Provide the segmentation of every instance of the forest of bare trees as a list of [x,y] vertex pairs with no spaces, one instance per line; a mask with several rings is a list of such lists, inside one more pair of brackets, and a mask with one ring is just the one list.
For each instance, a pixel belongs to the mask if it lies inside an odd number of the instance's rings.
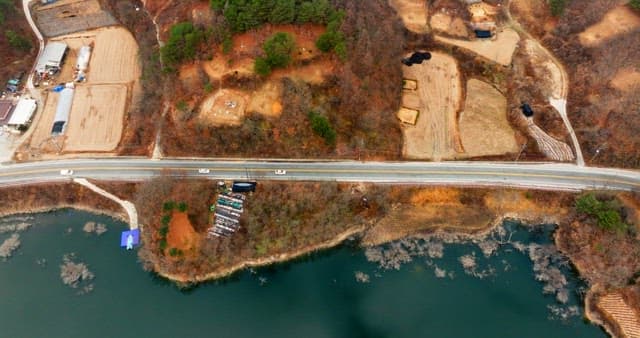
[[580,141],[585,159],[594,160],[592,164],[636,168],[640,167],[640,140],[637,136],[637,130],[640,130],[640,100],[637,95],[638,87],[625,92],[612,88],[609,83],[616,73],[624,69],[632,69],[637,66],[640,59],[640,30],[637,29],[605,40],[601,44],[591,47],[585,47],[580,44],[578,34],[590,26],[600,21],[606,13],[617,5],[618,1],[608,0],[595,1],[571,1],[565,9],[554,31],[545,37],[543,41],[563,63],[570,75],[569,108],[569,117]]

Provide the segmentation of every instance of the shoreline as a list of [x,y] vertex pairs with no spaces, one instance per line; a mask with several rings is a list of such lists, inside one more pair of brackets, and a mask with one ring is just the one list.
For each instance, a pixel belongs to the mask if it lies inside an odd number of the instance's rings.
[[[365,233],[370,227],[364,224],[356,227],[350,228],[331,239],[309,246],[289,252],[281,253],[261,258],[250,259],[218,270],[209,272],[205,274],[189,277],[183,274],[176,274],[161,270],[157,266],[153,265],[153,272],[170,281],[177,283],[189,284],[205,282],[227,277],[246,268],[256,268],[270,265],[283,263],[317,251],[326,250],[339,246],[343,242],[352,236]],[[414,233],[401,238],[425,238],[440,235],[449,235],[453,242],[477,239],[484,237],[505,221],[510,220],[520,223],[526,226],[534,224],[557,224],[557,220],[546,219],[543,217],[537,218],[525,217],[519,213],[510,212],[496,218],[486,226],[470,232],[466,232],[460,229],[439,228],[429,233],[432,229],[426,229],[421,233]],[[372,244],[362,245],[363,248],[380,245],[392,242],[400,238],[389,241]]]
[[93,214],[111,217],[128,225],[129,223],[125,213],[105,210],[96,208],[89,205],[81,204],[61,204],[56,206],[47,206],[26,208],[18,210],[8,211],[0,211],[0,217],[8,217],[22,214],[27,215],[53,212],[65,209],[73,209],[88,212]]
[[[204,274],[191,277],[183,274],[176,274],[160,270],[157,266],[153,266],[153,272],[159,276],[179,285],[195,284],[210,281],[227,277],[248,268],[255,268],[284,263],[318,251],[331,249],[338,246],[350,237],[364,234],[372,226],[364,224],[350,228],[328,240],[298,249],[294,251],[281,253],[261,258],[249,259],[221,269]],[[403,238],[426,238],[440,235],[444,235],[450,243],[462,241],[479,239],[485,236],[506,221],[515,221],[526,226],[534,224],[558,224],[562,220],[553,216],[534,216],[516,212],[508,212],[496,217],[484,227],[479,227],[468,231],[455,227],[428,228],[402,237]],[[88,212],[98,215],[104,215],[129,224],[124,210],[118,212],[94,207],[87,204],[75,203],[66,203],[62,205],[34,207],[21,209],[15,208],[9,211],[0,212],[0,217],[7,217],[12,215],[45,213],[69,208]],[[611,337],[616,337],[614,328],[617,323],[612,323],[605,319],[596,311],[592,309],[592,302],[597,286],[589,287],[584,299],[584,315],[591,323],[600,327]],[[396,238],[389,241],[368,245],[373,246],[380,245],[401,239]],[[562,253],[562,249],[554,238],[554,244]],[[580,269],[576,266],[579,275],[583,275]]]
[[277,254],[261,258],[257,258],[243,261],[234,265],[202,275],[197,275],[190,278],[184,275],[174,274],[158,269],[155,265],[153,271],[162,277],[174,282],[188,284],[205,282],[227,277],[246,268],[254,268],[283,263],[317,251],[334,248],[352,236],[360,234],[367,229],[367,225],[360,225],[346,230],[335,237],[326,241],[318,243],[314,245],[305,247],[292,252],[282,253]]

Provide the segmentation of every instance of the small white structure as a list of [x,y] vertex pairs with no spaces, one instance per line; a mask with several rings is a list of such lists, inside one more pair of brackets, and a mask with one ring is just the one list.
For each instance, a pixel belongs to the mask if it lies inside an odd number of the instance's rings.
[[74,89],[70,87],[66,87],[61,91],[57,106],[53,124],[51,132],[53,136],[59,135],[63,133],[67,123],[72,105],[74,93]]
[[49,42],[45,47],[42,54],[38,60],[36,64],[36,70],[39,74],[43,74],[51,70],[56,71],[60,69],[61,65],[66,53],[67,49],[67,44],[62,42]]
[[76,64],[76,70],[80,71],[84,71],[88,68],[89,62],[91,55],[91,48],[92,47],[84,45],[86,46],[82,46],[79,50],[77,59]]
[[18,130],[23,127],[29,125],[37,107],[36,99],[26,98],[21,98],[18,102],[7,124],[8,127]]

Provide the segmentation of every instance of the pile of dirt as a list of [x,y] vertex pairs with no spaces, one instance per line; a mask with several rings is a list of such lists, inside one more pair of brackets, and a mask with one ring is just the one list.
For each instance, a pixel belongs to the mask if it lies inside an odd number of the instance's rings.
[[247,95],[240,91],[228,89],[222,89],[207,97],[200,106],[199,111],[199,119],[204,122],[212,125],[221,126],[225,125],[232,126],[241,125],[244,120],[245,112],[247,105]]
[[195,231],[191,223],[187,214],[182,212],[173,212],[169,226],[169,231],[167,234],[167,249],[175,248],[183,252],[187,252],[197,246],[199,236]]

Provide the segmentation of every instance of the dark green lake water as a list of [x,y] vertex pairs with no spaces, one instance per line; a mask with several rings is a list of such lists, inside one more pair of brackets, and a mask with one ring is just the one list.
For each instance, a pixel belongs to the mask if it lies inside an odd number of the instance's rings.
[[[460,255],[478,251],[476,246],[469,244],[446,245],[443,258],[435,260],[438,266],[454,273],[454,278],[436,278],[432,268],[421,258],[403,266],[399,271],[378,271],[376,265],[367,261],[362,251],[347,246],[301,261],[259,270],[255,273],[243,272],[224,282],[212,283],[184,292],[142,270],[135,253],[122,250],[118,247],[120,231],[126,228],[124,224],[103,216],[71,210],[36,215],[29,222],[35,225],[21,235],[21,246],[12,258],[0,264],[0,337],[607,337],[599,328],[584,323],[580,315],[565,321],[550,318],[549,305],[556,304],[554,297],[542,294],[542,285],[533,279],[532,262],[518,251],[504,251],[480,264],[494,264],[497,274],[482,280],[465,274],[458,260]],[[61,282],[59,275],[63,254],[74,252],[78,260],[86,263],[95,275],[93,292],[82,295]],[[84,234],[82,227],[88,220],[107,224],[109,231],[101,236]],[[363,271],[371,276],[370,284],[356,283],[353,271]],[[46,265],[35,263],[44,258]],[[268,281],[261,286],[260,277]],[[576,304],[576,297],[572,296],[571,303]],[[10,234],[1,234],[3,241]]]

